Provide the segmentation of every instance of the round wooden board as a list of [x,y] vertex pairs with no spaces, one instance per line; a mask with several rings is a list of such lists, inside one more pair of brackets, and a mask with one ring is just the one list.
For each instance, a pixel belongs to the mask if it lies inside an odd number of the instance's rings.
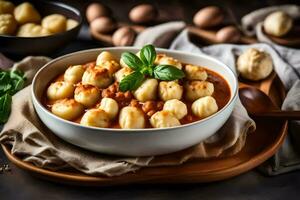
[[[178,166],[156,167],[144,168],[133,173],[128,173],[124,175],[115,177],[93,176],[89,176],[79,172],[53,171],[45,169],[39,168],[29,163],[23,161],[17,157],[11,154],[9,147],[2,145],[4,152],[10,161],[19,167],[43,179],[64,183],[89,186],[92,185],[102,186],[117,185],[138,183],[140,184],[177,183],[209,182],[223,180],[243,173],[258,166],[272,156],[281,145],[287,132],[287,121],[279,121],[274,124],[274,120],[256,121],[258,130],[248,135],[245,146],[242,151],[235,155],[230,157],[223,157],[205,160],[194,160]],[[277,105],[281,105],[282,101],[285,96],[285,91],[279,79],[274,74],[261,83],[244,83],[240,85],[242,87],[247,86],[257,87],[267,93]]]

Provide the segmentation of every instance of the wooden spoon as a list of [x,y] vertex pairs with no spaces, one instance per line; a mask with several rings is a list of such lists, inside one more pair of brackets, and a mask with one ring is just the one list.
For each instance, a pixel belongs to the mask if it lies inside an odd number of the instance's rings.
[[300,111],[283,111],[279,109],[265,93],[258,89],[253,87],[245,87],[239,89],[239,96],[243,105],[244,105],[250,116],[261,118],[268,118],[281,119],[296,120],[300,120]]

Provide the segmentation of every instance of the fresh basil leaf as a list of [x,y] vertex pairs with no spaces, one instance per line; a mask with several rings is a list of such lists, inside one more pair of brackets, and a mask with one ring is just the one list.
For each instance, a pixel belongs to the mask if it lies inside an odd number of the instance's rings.
[[138,71],[143,67],[143,63],[142,62],[139,58],[139,57],[134,54],[130,52],[124,52],[123,54],[122,52],[121,58],[124,62],[127,65],[131,68],[136,71]]
[[183,71],[179,69],[174,66],[170,65],[159,65],[154,68],[154,77],[157,79],[169,81],[183,78],[185,75]]
[[150,45],[146,45],[141,49],[140,56],[141,59],[145,65],[150,66],[153,64],[156,58],[156,53],[155,48],[154,46],[149,44]]
[[8,120],[11,110],[11,105],[12,99],[11,95],[7,94],[6,94],[0,97],[0,123],[4,123]]
[[12,87],[12,85],[8,83],[6,84],[0,84],[0,96],[1,96],[5,93],[9,91]]
[[9,82],[10,77],[9,72],[1,71],[0,74],[0,84],[5,84]]
[[134,72],[128,75],[122,79],[119,85],[119,89],[123,92],[134,90],[138,88],[142,83],[144,79],[144,75],[137,71]]

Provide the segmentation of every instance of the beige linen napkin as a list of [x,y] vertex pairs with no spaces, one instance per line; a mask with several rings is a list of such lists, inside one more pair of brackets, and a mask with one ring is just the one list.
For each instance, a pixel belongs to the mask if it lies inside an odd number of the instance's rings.
[[[64,169],[74,169],[87,174],[94,175],[116,176],[135,171],[143,167],[174,165],[178,165],[191,159],[200,158],[207,158],[231,155],[239,152],[244,145],[246,138],[248,132],[255,129],[255,122],[249,118],[245,109],[239,104],[234,110],[230,118],[220,130],[215,135],[203,142],[191,148],[173,154],[155,157],[124,157],[104,155],[85,150],[67,143],[57,137],[43,125],[35,113],[31,100],[30,85],[13,96],[12,110],[9,120],[5,125],[0,135],[0,143],[11,146],[11,153],[17,156],[23,160],[31,163],[39,167],[55,170]],[[28,58],[13,67],[16,68],[22,67],[26,74],[33,74],[41,67],[42,63],[46,63],[48,59],[41,57],[39,58],[34,57]],[[30,65],[32,67],[25,67]]]

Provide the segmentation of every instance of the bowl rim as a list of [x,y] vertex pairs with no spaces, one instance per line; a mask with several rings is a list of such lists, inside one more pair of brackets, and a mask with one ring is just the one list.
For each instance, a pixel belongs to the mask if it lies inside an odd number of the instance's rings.
[[216,117],[226,110],[227,110],[230,105],[234,103],[238,96],[238,80],[236,74],[232,69],[222,62],[210,56],[202,54],[201,55],[194,53],[186,52],[177,50],[173,50],[161,48],[155,48],[156,50],[178,54],[185,54],[199,57],[210,60],[226,67],[228,71],[234,78],[234,82],[230,88],[230,91],[232,86],[234,91],[231,91],[231,97],[230,99],[223,108],[219,110],[215,113],[210,116],[200,120],[190,123],[178,126],[162,128],[155,128],[133,129],[126,129],[106,128],[87,126],[64,119],[55,115],[43,106],[37,98],[34,90],[34,86],[38,77],[41,72],[49,66],[58,61],[78,54],[99,51],[119,50],[121,49],[130,51],[131,50],[140,50],[140,47],[131,47],[114,47],[96,48],[78,51],[64,55],[54,59],[47,63],[42,67],[38,70],[33,79],[31,87],[31,96],[33,101],[34,107],[36,109],[36,105],[45,113],[50,117],[73,126],[80,128],[84,128],[96,131],[101,131],[101,133],[109,132],[111,135],[111,132],[119,133],[122,132],[126,132],[134,134],[135,133],[144,132],[163,131],[176,129],[183,128],[196,125],[202,123],[206,122]]
[[[73,30],[81,27],[83,22],[83,18],[79,10],[76,8],[70,5],[66,4],[62,2],[56,1],[49,1],[41,0],[41,2],[52,5],[57,6],[66,10],[69,10],[76,14],[79,18],[78,22],[78,25],[70,29],[63,32],[52,34],[46,36],[30,37],[22,37],[14,35],[0,35],[1,38],[5,38],[16,39],[21,40],[19,39],[26,40],[35,40],[39,39],[48,38],[58,37],[63,35],[68,32],[73,31]],[[30,3],[32,2],[30,1],[29,1]]]

